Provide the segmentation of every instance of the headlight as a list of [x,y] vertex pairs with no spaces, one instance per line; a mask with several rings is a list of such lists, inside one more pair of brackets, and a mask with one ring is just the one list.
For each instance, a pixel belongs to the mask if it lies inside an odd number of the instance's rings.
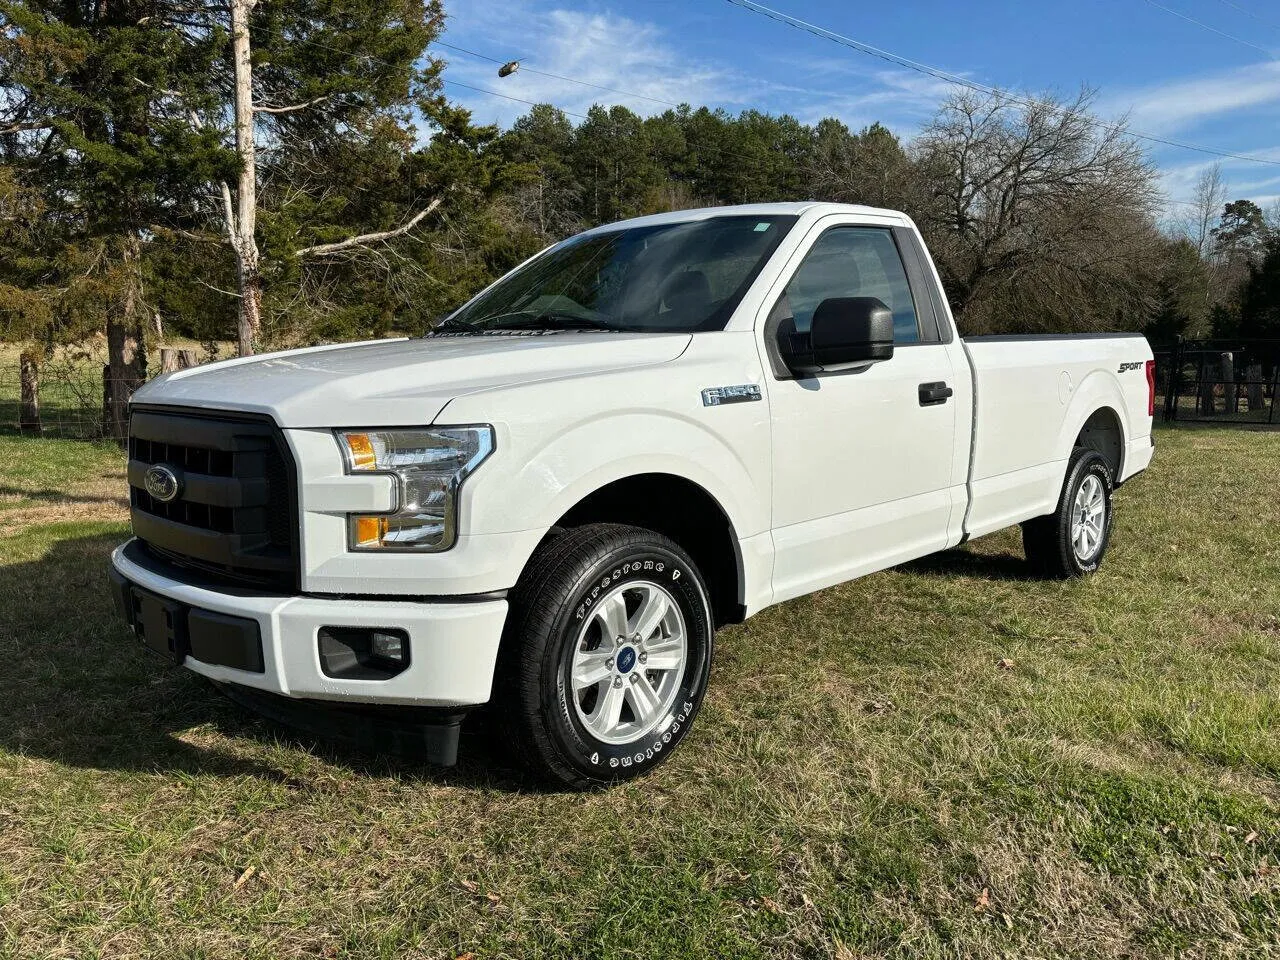
[[470,426],[378,431],[338,431],[337,436],[344,453],[347,473],[374,472],[390,474],[396,478],[396,508],[387,514],[349,516],[349,545],[352,550],[443,551],[453,546],[457,536],[457,493],[462,483],[494,450],[494,436],[492,426]]

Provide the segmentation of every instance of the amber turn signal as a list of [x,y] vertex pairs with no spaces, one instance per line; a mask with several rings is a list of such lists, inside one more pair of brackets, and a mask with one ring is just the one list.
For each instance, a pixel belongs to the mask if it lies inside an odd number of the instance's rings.
[[387,518],[380,516],[352,516],[351,522],[353,546],[358,547],[379,545],[385,537],[388,529]]
[[346,444],[350,465],[353,470],[369,470],[376,469],[376,452],[372,441],[368,434],[358,433],[346,433],[341,435]]

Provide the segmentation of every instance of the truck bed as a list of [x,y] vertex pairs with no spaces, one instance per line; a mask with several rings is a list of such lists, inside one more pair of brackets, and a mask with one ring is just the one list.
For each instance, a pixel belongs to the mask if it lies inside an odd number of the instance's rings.
[[[1153,356],[1144,336],[1136,333],[982,336],[962,340],[973,369],[975,392],[970,427],[973,438],[970,475],[971,504],[966,530],[973,537],[1005,527],[1028,516],[1051,512],[1061,487],[1065,460],[1076,435],[1088,428],[1091,441],[1115,458],[1116,480],[1121,482],[1145,467],[1150,459],[1149,392],[1144,363]],[[1119,419],[1109,423],[1105,417],[1087,424],[1091,412],[1103,407],[1115,410]]]

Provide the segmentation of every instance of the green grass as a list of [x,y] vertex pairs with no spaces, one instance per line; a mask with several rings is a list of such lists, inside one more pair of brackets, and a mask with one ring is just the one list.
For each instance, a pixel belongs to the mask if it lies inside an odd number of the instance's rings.
[[[720,634],[710,694],[690,739],[652,777],[600,794],[530,792],[484,735],[464,736],[462,765],[450,772],[315,743],[250,717],[193,676],[146,657],[112,617],[103,579],[108,552],[128,531],[120,504],[93,500],[120,477],[115,450],[67,442],[2,441],[0,483],[27,493],[0,542],[0,956],[29,957],[639,957],[1045,957],[1271,956],[1280,934],[1280,434],[1180,429],[1160,432],[1152,471],[1121,490],[1112,552],[1097,577],[1071,585],[1026,580],[1015,532],[783,605]],[[77,509],[34,494],[66,485],[78,461],[83,483],[68,492]]]

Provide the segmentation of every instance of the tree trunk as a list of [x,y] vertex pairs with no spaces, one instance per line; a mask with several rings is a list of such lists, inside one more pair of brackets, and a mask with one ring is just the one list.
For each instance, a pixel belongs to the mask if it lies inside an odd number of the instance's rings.
[[236,148],[241,164],[237,187],[237,208],[232,233],[237,260],[238,291],[240,296],[238,323],[238,350],[241,357],[254,353],[261,334],[262,283],[259,252],[256,241],[256,144],[254,136],[253,79],[248,18],[257,0],[230,0],[234,75],[234,108]]
[[1262,364],[1256,362],[1249,365],[1246,370],[1247,389],[1246,387],[1248,408],[1251,412],[1261,410],[1265,408],[1264,394],[1263,371]]
[[181,349],[166,347],[160,349],[161,373],[171,373],[198,365],[198,358],[197,351],[190,349]]
[[23,352],[20,357],[20,370],[21,400],[19,425],[21,433],[33,433],[38,434],[42,433],[39,405],[39,356],[37,352],[28,350]]
[[145,382],[146,368],[141,307],[138,239],[130,236],[125,242],[122,259],[125,286],[118,310],[109,311],[106,325],[108,360],[105,373],[103,435],[122,440],[128,433],[128,404],[133,392]]

